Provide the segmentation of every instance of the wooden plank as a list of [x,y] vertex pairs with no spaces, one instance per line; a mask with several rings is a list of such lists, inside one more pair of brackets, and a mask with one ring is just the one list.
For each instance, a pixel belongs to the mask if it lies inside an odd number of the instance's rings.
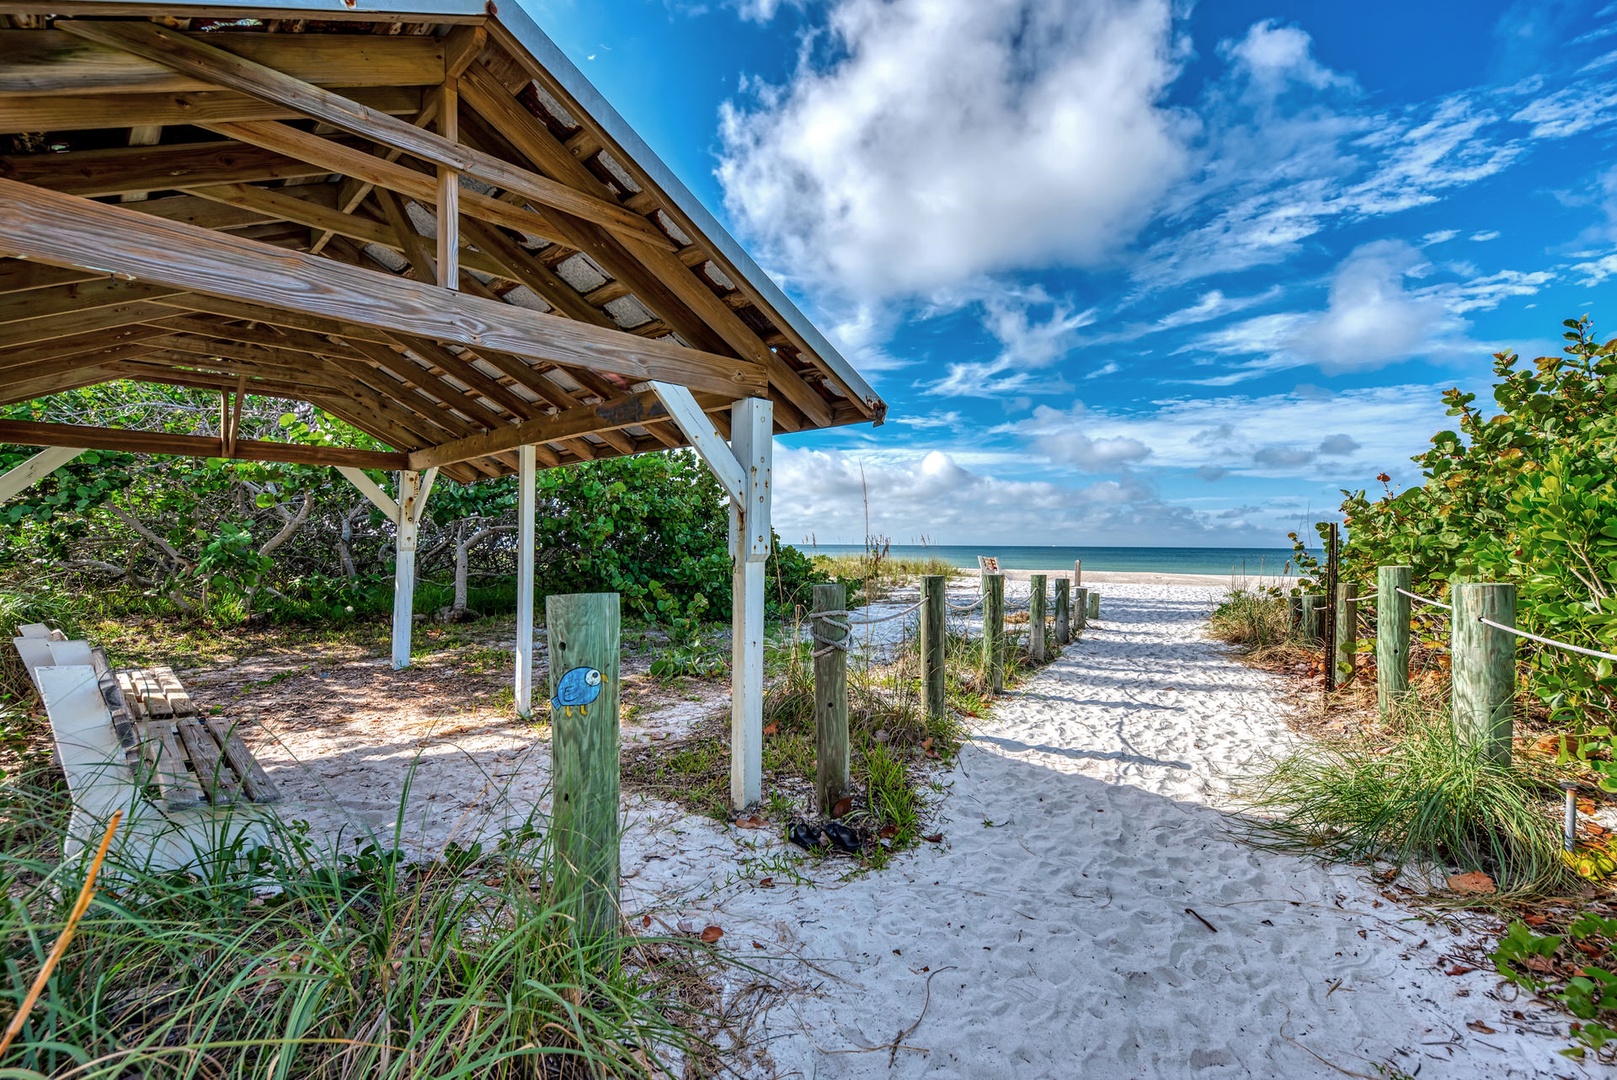
[[550,443],[606,429],[636,426],[652,418],[666,417],[666,408],[652,392],[644,392],[597,404],[579,406],[554,415],[538,418],[412,453],[409,457],[412,468],[421,469],[489,455],[497,452],[511,450],[529,443]]
[[[417,170],[335,140],[308,133],[287,124],[256,122],[207,124],[207,129],[258,148],[263,152],[293,157],[332,173],[339,173],[371,186],[382,187],[431,206],[436,199],[437,179]],[[527,234],[553,241],[561,241],[562,235],[547,216],[470,190],[461,192],[461,213],[519,230]]]
[[163,665],[150,669],[151,676],[156,680],[160,690],[165,696],[176,717],[195,716],[198,711],[193,701],[171,668]]
[[200,805],[203,801],[202,789],[195,777],[185,766],[186,757],[174,733],[172,721],[137,721],[137,730],[140,734],[142,754],[154,774],[166,808],[170,811],[188,809]]
[[[275,34],[211,31],[204,36],[211,46],[232,55],[274,65],[292,77],[325,86],[380,87],[435,86],[442,84],[445,69],[442,45],[431,36],[401,36],[302,34]],[[125,93],[184,93],[216,89],[212,81],[179,73],[169,66],[62,31],[71,24],[61,23],[56,30],[0,30],[0,55],[7,59],[0,67],[0,95],[92,95],[110,100]]]
[[69,312],[56,316],[0,325],[0,349],[8,350],[16,346],[37,344],[61,338],[76,338],[98,331],[133,325],[172,314],[172,309],[153,302],[140,301]]
[[328,259],[295,252],[266,252],[261,245],[238,237],[151,218],[122,207],[75,197],[0,179],[0,249],[58,264],[105,267],[132,278],[317,316],[329,315],[382,329],[478,347],[487,346],[538,361],[573,364],[639,379],[655,379],[741,397],[764,392],[767,381],[761,368],[744,360],[685,349],[676,343],[647,340],[388,275],[352,269]]
[[223,752],[224,756],[239,778],[248,798],[256,803],[272,803],[280,800],[281,794],[278,787],[252,755],[237,733],[234,726],[217,717],[210,717],[203,723]]
[[77,311],[83,311],[174,295],[180,289],[106,277],[16,294],[0,296],[0,324],[39,318],[49,318]]
[[[96,449],[122,450],[135,453],[204,457],[219,457],[218,439],[201,436],[186,436],[108,428],[0,419],[0,441],[39,446],[69,446]],[[321,447],[248,440],[239,440],[236,447],[235,459],[318,465],[351,465],[362,468],[393,470],[404,468],[408,462],[404,454],[360,450],[343,447]]]
[[673,249],[673,245],[652,223],[621,206],[544,177],[362,105],[273,67],[239,56],[155,24],[123,22],[61,22],[59,28],[94,41],[120,48],[208,82],[287,106],[336,127],[412,155],[437,166],[457,172],[622,233],[642,238],[646,243]]
[[92,272],[76,268],[61,268],[15,259],[0,259],[0,294],[5,294],[52,287],[82,281],[95,280],[100,276]]
[[188,755],[197,779],[213,806],[233,804],[239,792],[239,782],[234,773],[221,756],[219,745],[196,717],[186,717],[176,721],[175,728]]
[[49,154],[11,155],[0,158],[0,177],[85,197],[100,197],[140,191],[160,191],[178,187],[322,176],[331,171],[323,166],[234,141],[223,141],[152,147],[120,147]]
[[137,694],[151,717],[156,720],[172,719],[174,711],[163,690],[151,672],[145,669],[136,669],[132,674]]
[[653,381],[651,387],[670,417],[737,505],[747,502],[747,476],[731,448],[720,436],[709,418],[686,388]]
[[[193,91],[172,93],[120,93],[94,97],[48,93],[33,95],[0,95],[0,133],[51,132],[127,127],[143,124],[167,126],[212,123],[297,119],[300,114],[290,108],[231,91]],[[415,114],[421,109],[422,95],[419,89],[389,86],[373,88],[345,87],[339,92],[372,110],[399,115]]]

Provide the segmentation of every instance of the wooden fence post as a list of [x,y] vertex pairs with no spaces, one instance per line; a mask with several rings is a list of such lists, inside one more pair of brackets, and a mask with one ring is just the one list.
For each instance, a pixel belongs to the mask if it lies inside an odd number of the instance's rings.
[[619,918],[619,687],[620,627],[619,596],[614,593],[553,595],[546,598],[546,627],[550,653],[549,678],[554,769],[553,835],[555,846],[554,881],[561,910],[573,920],[574,931],[580,941],[597,942],[615,937]]
[[1064,577],[1058,577],[1055,583],[1054,618],[1056,641],[1059,646],[1065,646],[1071,641],[1070,602],[1070,584]]
[[1086,628],[1088,620],[1088,603],[1089,589],[1082,587],[1076,587],[1073,604],[1073,619],[1075,627],[1079,630]]
[[1411,625],[1411,599],[1398,590],[1409,590],[1412,580],[1412,567],[1388,565],[1377,567],[1377,626],[1375,646],[1377,673],[1378,704],[1381,717],[1387,719],[1396,701],[1407,693],[1409,685],[1409,645]]
[[1323,639],[1321,627],[1323,619],[1323,597],[1318,594],[1305,594],[1300,599],[1300,614],[1302,637],[1306,644],[1319,644]]
[[1288,630],[1297,630],[1302,624],[1302,595],[1291,595],[1286,598],[1287,602],[1287,624]]
[[1100,605],[1100,594],[1095,591],[1089,591],[1087,601],[1086,624],[1088,619],[1097,619],[1101,618]]
[[1356,669],[1357,648],[1358,586],[1352,582],[1340,582],[1337,587],[1335,642],[1338,685],[1345,684],[1353,675]]
[[1081,560],[1075,560],[1074,564],[1073,587],[1077,588],[1081,586]]
[[1029,655],[1035,662],[1043,662],[1046,658],[1046,642],[1045,625],[1047,617],[1047,575],[1033,573],[1030,577],[1029,628]]
[[1453,721],[1460,738],[1481,746],[1486,759],[1507,766],[1511,760],[1515,682],[1515,635],[1479,622],[1483,616],[1510,628],[1515,626],[1515,585],[1499,583],[1459,583],[1452,586],[1451,648]]
[[842,642],[848,635],[846,614],[829,615],[823,613],[844,612],[846,600],[845,587],[841,584],[820,584],[813,587],[813,624],[816,643],[814,662],[814,712],[816,724],[816,790],[820,814],[829,816],[850,785],[848,755],[848,709],[845,648],[827,646],[826,641]]
[[984,576],[983,624],[984,664],[985,680],[989,694],[1003,693],[1004,683],[1005,626],[1004,619],[1004,574],[989,574]]
[[925,715],[931,718],[942,718],[946,711],[946,578],[941,575],[927,575],[922,578],[923,604],[921,624],[922,684]]

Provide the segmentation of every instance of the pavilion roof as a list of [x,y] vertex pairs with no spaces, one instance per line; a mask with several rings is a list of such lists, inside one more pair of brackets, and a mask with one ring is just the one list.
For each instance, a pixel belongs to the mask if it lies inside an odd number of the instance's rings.
[[235,440],[225,407],[218,433],[191,437],[0,420],[0,441],[410,468],[440,467],[462,481],[512,471],[518,445],[534,443],[547,466],[683,445],[686,439],[647,382],[685,385],[724,434],[731,402],[748,396],[772,399],[777,433],[882,420],[887,406],[515,4],[349,0],[279,6],[252,3],[119,0],[37,3],[0,0],[0,228],[0,405],[121,378],[309,402],[394,448],[389,454]]

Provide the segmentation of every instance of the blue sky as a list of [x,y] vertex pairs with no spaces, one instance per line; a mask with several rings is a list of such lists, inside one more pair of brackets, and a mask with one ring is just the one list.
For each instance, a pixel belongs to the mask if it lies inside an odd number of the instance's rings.
[[1617,2],[1360,0],[1350,4],[1077,0],[523,0],[538,22],[887,398],[888,424],[787,437],[777,444],[776,524],[787,541],[858,542],[869,530],[899,542],[1278,546],[1304,517],[1330,514],[1345,487],[1371,487],[1384,470],[1401,486],[1419,479],[1410,459],[1446,421],[1438,395],[1447,386],[1486,391],[1493,352],[1509,347],[1529,357],[1557,349],[1560,319],[1602,310],[1617,281]]

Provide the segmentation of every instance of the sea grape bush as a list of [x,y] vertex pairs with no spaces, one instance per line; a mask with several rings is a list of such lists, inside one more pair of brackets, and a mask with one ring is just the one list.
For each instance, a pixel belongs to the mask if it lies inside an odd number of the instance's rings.
[[[1424,484],[1397,492],[1383,473],[1381,495],[1346,490],[1341,508],[1348,535],[1341,554],[1344,579],[1373,585],[1378,564],[1410,564],[1417,593],[1442,598],[1451,582],[1474,579],[1516,584],[1519,626],[1538,634],[1608,652],[1617,652],[1617,338],[1600,344],[1588,316],[1566,320],[1562,353],[1523,364],[1513,351],[1495,354],[1494,414],[1476,404],[1476,395],[1453,389],[1442,395],[1455,427],[1433,435],[1430,448],[1413,459],[1423,468]],[[1617,714],[1617,677],[1610,662],[1521,642],[1528,685],[1555,725],[1568,735],[1567,750],[1588,760],[1607,790],[1617,791],[1617,765],[1609,757]],[[1318,566],[1312,559],[1302,559],[1305,575]]]
[[[95,596],[135,611],[238,621],[256,612],[303,621],[386,614],[391,608],[392,525],[332,468],[188,458],[155,458],[103,451],[87,453],[0,507],[0,594]],[[682,645],[700,637],[692,627],[730,610],[731,577],[724,492],[706,468],[687,450],[580,463],[538,474],[537,578],[547,592],[614,590],[628,611],[660,624]],[[218,398],[198,391],[119,382],[0,409],[0,416],[209,435],[218,417]],[[507,477],[464,485],[442,478],[433,488],[418,548],[418,603],[431,611],[455,575],[460,525],[514,524],[517,500],[515,479]],[[309,405],[289,411],[272,400],[248,396],[242,420],[243,437],[380,449],[374,439]],[[504,529],[477,548],[471,570],[489,604],[514,604],[515,530]],[[777,540],[767,573],[770,610],[789,612],[822,577],[803,554]],[[0,472],[32,456],[35,448],[0,445]],[[394,479],[377,471],[371,477],[389,491]]]

